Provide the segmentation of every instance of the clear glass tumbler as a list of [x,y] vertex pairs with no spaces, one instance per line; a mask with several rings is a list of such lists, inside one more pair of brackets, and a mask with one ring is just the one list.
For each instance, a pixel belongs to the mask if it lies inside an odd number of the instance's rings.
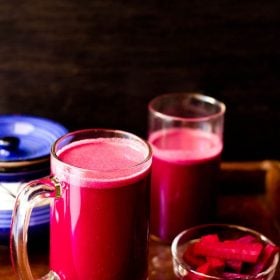
[[223,147],[223,136],[225,105],[214,98],[196,93],[175,93],[158,96],[149,103],[148,140],[152,146],[153,152],[151,193],[151,233],[154,238],[170,244],[174,237],[184,229],[202,223],[209,222],[215,213],[217,179],[219,172],[220,159]]

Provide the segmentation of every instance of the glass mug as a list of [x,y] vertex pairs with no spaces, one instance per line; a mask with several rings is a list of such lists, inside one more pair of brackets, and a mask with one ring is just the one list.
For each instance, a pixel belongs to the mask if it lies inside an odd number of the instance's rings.
[[153,152],[151,191],[151,234],[158,241],[170,243],[176,235],[184,229],[202,223],[209,222],[215,211],[216,183],[219,169],[220,157],[223,146],[223,133],[225,105],[211,97],[195,93],[172,93],[159,96],[150,101],[149,106],[148,140],[152,146]]
[[41,279],[65,279],[69,280],[90,279],[112,279],[116,280],[135,279],[147,279],[148,253],[149,207],[149,175],[151,163],[151,149],[148,143],[133,134],[124,131],[101,129],[89,129],[69,133],[58,139],[53,145],[51,151],[51,173],[49,177],[31,182],[19,193],[13,213],[13,218],[11,232],[11,251],[13,264],[20,279],[33,279],[31,269],[29,265],[26,242],[30,213],[35,205],[45,199],[49,199],[51,204],[50,227],[50,272]]

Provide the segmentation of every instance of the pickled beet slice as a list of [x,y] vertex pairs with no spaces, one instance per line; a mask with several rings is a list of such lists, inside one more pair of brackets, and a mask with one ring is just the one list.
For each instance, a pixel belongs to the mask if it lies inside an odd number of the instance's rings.
[[184,261],[190,265],[192,267],[196,267],[200,266],[205,263],[206,259],[203,257],[195,255],[193,250],[194,246],[194,243],[190,243],[187,247],[183,255],[183,257]]
[[207,234],[209,235],[205,235],[200,238],[200,242],[206,242],[213,243],[218,242],[220,241],[218,235],[216,234]]
[[246,262],[251,263],[255,263],[259,257],[264,245],[260,243],[248,243],[250,244],[245,243],[230,241],[232,242],[216,242],[212,243],[206,242],[201,242],[199,241],[195,243],[193,250],[194,254],[200,256],[205,256],[212,257],[221,258],[225,260],[234,260]]
[[275,255],[279,250],[279,248],[273,245],[269,244],[267,244],[264,248],[264,249],[257,264],[254,266],[251,272],[253,274],[257,274],[265,270],[269,266],[272,261],[272,260]]
[[[213,271],[211,267],[211,264],[207,262],[205,262],[205,263],[201,265],[198,268],[197,266],[196,272],[201,273],[208,275],[214,274],[213,273]],[[190,273],[189,275],[188,273],[188,278],[185,279],[189,280],[202,280],[206,278],[203,276],[192,273]]]
[[[226,263],[226,265],[230,270],[235,272],[236,273],[240,273],[242,269],[243,265],[243,262],[238,260],[227,260]],[[249,235],[245,235],[235,240],[238,242],[243,243],[250,243],[257,242],[257,238],[253,236],[248,234]],[[226,240],[223,242],[232,242],[232,240]]]
[[211,274],[213,270],[210,263],[208,262],[205,263],[198,267],[196,271],[200,273],[207,274]]
[[[205,235],[189,244],[184,254],[184,259],[192,268],[194,271],[213,276],[225,277],[228,279],[243,279],[248,276],[256,275],[268,268],[274,257],[279,251],[279,247],[271,244],[266,244],[252,235],[246,235],[237,239],[224,240],[220,241],[218,235],[214,234],[208,234],[210,235]],[[194,280],[203,280],[204,277],[191,272],[183,279]]]
[[257,238],[251,235],[247,234],[248,235],[245,235],[235,240],[242,243],[249,243],[258,242]]
[[221,271],[223,270],[225,265],[225,261],[219,258],[209,257],[207,257],[207,262],[210,264],[211,268],[215,271]]

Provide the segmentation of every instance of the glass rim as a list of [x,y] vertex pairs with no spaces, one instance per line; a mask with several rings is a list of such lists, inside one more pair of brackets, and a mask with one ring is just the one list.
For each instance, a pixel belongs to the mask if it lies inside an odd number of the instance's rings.
[[[158,117],[163,119],[177,121],[198,122],[205,121],[213,119],[218,118],[224,115],[226,110],[226,105],[222,102],[215,98],[198,92],[176,92],[172,93],[168,93],[157,96],[151,100],[148,104],[148,106],[149,112]],[[208,116],[194,117],[182,117],[161,112],[156,109],[155,108],[156,103],[165,98],[169,98],[171,97],[183,97],[196,98],[196,99],[208,104],[215,106],[220,109],[218,110],[220,111],[207,115]]]
[[[186,233],[196,230],[205,229],[212,227],[228,228],[232,228],[234,229],[248,232],[258,237],[265,242],[275,245],[275,243],[267,237],[261,233],[255,230],[248,228],[244,226],[234,224],[218,223],[214,223],[212,224],[204,224],[191,227],[179,233],[173,240],[171,246],[171,250],[172,258],[182,267],[188,271],[191,271],[194,275],[206,277],[209,279],[218,280],[224,280],[224,278],[216,276],[213,276],[198,272],[192,269],[192,267],[187,264],[183,263],[179,258],[177,252],[177,247],[180,240]],[[270,266],[265,270],[255,275],[249,276],[251,275],[246,275],[246,279],[249,280],[257,279],[261,277],[265,276],[272,272],[277,267],[279,260],[279,251],[274,257],[272,262]]]
[[[67,168],[77,170],[80,172],[92,173],[96,172],[106,174],[123,171],[130,170],[138,167],[148,162],[152,157],[152,150],[151,146],[147,141],[133,133],[122,130],[115,129],[101,128],[91,128],[87,129],[82,129],[69,132],[57,139],[53,144],[51,148],[51,156],[58,162],[63,165],[69,167]],[[100,132],[110,134],[122,135],[127,136],[123,139],[133,139],[144,146],[147,150],[147,154],[143,160],[137,163],[126,168],[118,169],[105,170],[93,169],[89,169],[83,168],[67,163],[60,159],[57,153],[56,148],[58,144],[65,139],[72,136],[85,134],[88,133],[97,133]],[[112,137],[98,136],[100,137],[92,138],[88,137],[83,139],[84,140],[88,139],[107,138],[114,138]],[[67,144],[72,143],[71,141]]]

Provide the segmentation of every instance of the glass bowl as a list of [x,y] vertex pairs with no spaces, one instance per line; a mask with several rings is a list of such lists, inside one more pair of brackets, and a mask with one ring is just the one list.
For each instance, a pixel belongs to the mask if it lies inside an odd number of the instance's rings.
[[[183,231],[175,237],[172,243],[171,248],[174,272],[178,279],[191,280],[229,280],[227,279],[251,280],[255,279],[260,280],[268,280],[273,279],[279,260],[279,256],[278,247],[270,240],[259,232],[242,226],[225,224],[207,224],[205,225],[199,225]],[[189,259],[184,255],[188,246],[192,243],[199,241],[203,236],[217,234],[221,242],[228,240],[233,240],[237,239],[251,237],[256,241],[261,243],[264,247],[269,244],[276,247],[277,251],[269,261],[269,264],[259,272],[251,272],[256,270],[254,269],[248,270],[248,264],[242,264],[243,268],[247,266],[246,274],[243,270],[237,273],[230,271],[216,273],[215,275],[209,273],[202,270],[197,270],[197,267],[190,263],[192,259]],[[213,250],[217,249],[217,245],[214,245]],[[239,261],[235,260],[235,264]]]

